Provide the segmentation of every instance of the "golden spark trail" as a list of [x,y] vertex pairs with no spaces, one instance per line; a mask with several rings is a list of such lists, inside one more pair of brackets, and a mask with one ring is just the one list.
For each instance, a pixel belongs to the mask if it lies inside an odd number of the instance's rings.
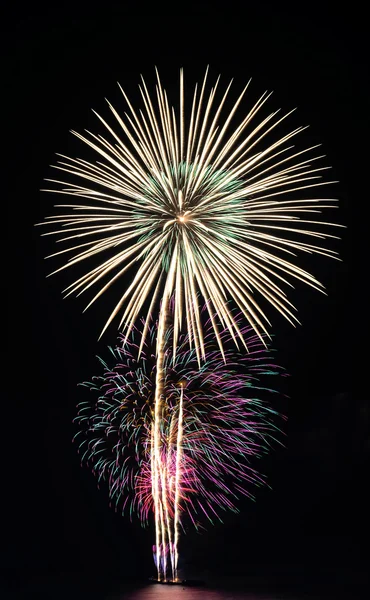
[[159,499],[160,513],[161,534],[162,540],[163,564],[163,572],[164,580],[166,581],[167,560],[166,557],[166,544],[165,529],[163,511],[163,506],[160,500]]
[[172,550],[173,546],[172,541],[172,534],[171,530],[172,526],[169,510],[169,508],[170,479],[171,475],[170,467],[171,457],[171,446],[170,448],[171,433],[169,434],[166,452],[167,453],[166,462],[162,461],[163,468],[161,473],[162,485],[162,502],[164,503],[166,520],[167,535],[169,544],[169,554],[170,558],[172,575],[172,579],[174,579],[175,575],[174,555]]
[[154,458],[154,477],[155,481],[153,486],[156,515],[156,534],[157,548],[158,570],[158,576],[159,578],[160,560],[160,553],[159,540],[160,536],[159,531],[159,509],[161,514],[161,519],[163,563],[164,575],[166,571],[165,541],[164,534],[163,513],[159,493],[159,483],[162,469],[161,460],[161,428],[160,428],[163,409],[164,383],[164,362],[165,336],[168,307],[168,299],[164,295],[160,311],[158,327],[157,342],[156,376],[154,406],[153,442]]
[[179,530],[179,509],[180,495],[179,490],[180,482],[181,454],[182,442],[183,428],[182,424],[183,416],[183,383],[181,383],[181,389],[179,405],[178,424],[176,455],[176,465],[175,488],[175,501],[174,524],[174,546],[175,578],[177,581],[178,550]]
[[[173,453],[175,445],[173,442],[174,436],[174,420],[173,415],[171,418],[168,439],[166,466],[167,478],[166,477],[167,485],[167,490],[171,498],[172,496],[174,482],[174,479],[171,468],[172,464]],[[172,575],[173,580],[175,580],[175,564],[174,547],[174,543],[172,543],[172,535],[170,527],[169,529],[170,556],[171,561]]]
[[158,580],[160,580],[160,534],[159,511],[159,502],[158,479],[158,467],[156,459],[154,452],[154,425],[153,423],[151,434],[151,462],[152,484],[152,492],[154,501],[155,511],[155,520],[156,542],[157,575]]
[[[166,524],[167,536],[169,544],[172,574],[174,578],[174,564],[173,557],[171,549],[172,545],[171,525],[168,507],[168,497],[167,490],[168,492],[167,479],[167,470],[165,466],[162,466],[161,473],[162,502],[162,506],[164,507],[164,511],[166,520]],[[167,565],[167,558],[166,563]],[[166,577],[166,571],[165,574]]]

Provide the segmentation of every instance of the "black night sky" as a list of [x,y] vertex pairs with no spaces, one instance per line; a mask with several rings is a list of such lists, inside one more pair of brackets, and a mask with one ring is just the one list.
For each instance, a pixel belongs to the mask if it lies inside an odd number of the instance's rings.
[[[257,490],[257,502],[241,501],[239,516],[227,515],[225,522],[199,535],[190,532],[182,544],[184,559],[192,568],[225,575],[282,574],[291,579],[299,575],[307,582],[330,571],[336,579],[363,581],[368,563],[368,537],[369,403],[364,393],[352,394],[353,324],[350,287],[352,227],[351,223],[352,185],[355,169],[352,136],[362,120],[355,99],[361,85],[353,73],[356,61],[355,24],[346,14],[331,10],[327,2],[298,4],[293,7],[253,3],[179,5],[151,8],[124,2],[79,3],[10,5],[5,19],[7,83],[4,92],[10,102],[13,147],[9,150],[9,170],[15,169],[6,201],[9,209],[9,256],[13,264],[7,286],[9,297],[9,364],[3,378],[11,382],[7,404],[9,416],[2,426],[9,438],[2,458],[12,473],[2,479],[11,510],[4,513],[3,567],[11,586],[33,579],[79,577],[94,582],[113,581],[152,573],[151,532],[115,514],[108,506],[106,490],[97,490],[94,476],[81,467],[72,440],[75,408],[81,392],[76,385],[100,371],[95,355],[104,356],[106,346],[115,342],[114,328],[98,343],[97,338],[105,316],[102,302],[83,315],[84,298],[62,300],[62,290],[70,281],[70,273],[45,279],[54,265],[42,258],[55,250],[51,238],[43,238],[33,225],[52,213],[54,197],[39,192],[45,177],[51,177],[55,152],[75,155],[84,150],[68,130],[95,129],[97,121],[90,108],[105,114],[105,96],[119,109],[120,101],[117,80],[133,98],[141,72],[152,83],[156,64],[169,92],[178,90],[178,68],[183,65],[189,85],[199,81],[208,63],[213,77],[221,73],[225,82],[234,76],[237,91],[252,77],[252,99],[267,89],[274,90],[270,108],[298,109],[292,122],[310,126],[305,139],[307,145],[322,142],[334,179],[340,181],[330,192],[341,200],[333,219],[347,226],[336,246],[343,263],[315,257],[301,261],[325,284],[328,297],[300,285],[291,293],[303,325],[295,329],[270,310],[276,359],[291,375],[280,384],[290,400],[280,400],[279,409],[287,415],[285,448],[278,448],[256,466],[267,473],[272,489]],[[31,598],[58,598],[40,593]]]

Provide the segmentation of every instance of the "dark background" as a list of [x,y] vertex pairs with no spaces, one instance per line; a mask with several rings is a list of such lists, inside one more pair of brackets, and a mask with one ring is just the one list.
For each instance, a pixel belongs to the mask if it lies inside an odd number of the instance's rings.
[[308,578],[333,568],[338,575],[364,573],[368,559],[368,527],[369,407],[365,392],[352,393],[353,317],[350,289],[351,207],[357,200],[351,193],[355,174],[354,139],[362,118],[355,99],[361,87],[354,70],[362,60],[356,45],[356,21],[325,2],[294,7],[262,4],[254,9],[247,4],[180,6],[156,10],[127,3],[102,2],[99,6],[91,4],[9,5],[5,19],[7,83],[6,94],[10,104],[13,147],[8,147],[9,169],[15,168],[11,180],[8,254],[15,266],[10,273],[9,298],[10,368],[9,415],[3,427],[9,438],[5,452],[12,474],[4,482],[12,510],[5,513],[4,569],[9,576],[24,579],[52,574],[85,573],[92,577],[126,577],[152,573],[151,533],[109,510],[105,489],[98,491],[92,473],[82,469],[71,440],[74,431],[71,423],[80,394],[76,384],[100,371],[94,355],[104,355],[106,345],[114,342],[114,329],[100,342],[96,342],[104,316],[101,304],[82,315],[83,299],[62,300],[61,291],[70,280],[68,274],[45,279],[53,266],[42,258],[55,250],[51,238],[43,238],[33,225],[52,213],[53,197],[39,192],[44,177],[50,177],[55,152],[77,155],[84,151],[68,130],[95,129],[97,122],[90,107],[105,115],[104,96],[120,109],[117,80],[134,99],[140,72],[152,83],[155,64],[167,88],[177,90],[178,68],[184,65],[186,80],[192,87],[210,63],[212,77],[222,74],[225,82],[234,76],[237,91],[252,77],[252,98],[267,89],[275,91],[269,108],[299,108],[293,122],[311,125],[305,141],[309,144],[321,141],[338,183],[330,192],[341,200],[334,219],[348,227],[337,246],[343,262],[315,259],[306,264],[326,286],[328,297],[298,285],[292,295],[303,327],[293,328],[270,310],[277,360],[292,376],[282,384],[290,399],[278,406],[288,415],[286,449],[276,449],[260,466],[268,475],[272,488],[257,491],[257,502],[240,502],[240,516],[228,516],[225,522],[200,535],[191,532],[182,542],[183,559],[195,569],[237,574],[284,572],[288,578],[299,572],[308,572]]

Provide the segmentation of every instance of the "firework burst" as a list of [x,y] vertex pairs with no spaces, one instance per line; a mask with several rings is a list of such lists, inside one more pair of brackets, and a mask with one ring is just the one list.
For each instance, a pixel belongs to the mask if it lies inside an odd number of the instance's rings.
[[[65,290],[66,295],[92,292],[91,305],[113,284],[128,277],[102,332],[118,316],[123,338],[113,352],[114,369],[103,363],[104,375],[87,385],[98,393],[98,399],[81,405],[79,415],[82,458],[89,461],[100,478],[107,479],[112,501],[139,514],[144,523],[154,511],[156,528],[155,557],[159,578],[166,578],[168,550],[173,576],[176,580],[178,533],[186,515],[198,527],[201,515],[216,519],[224,508],[235,510],[235,498],[263,480],[248,461],[266,448],[275,433],[271,409],[254,397],[259,378],[277,370],[270,365],[264,348],[269,322],[262,307],[267,301],[291,323],[297,322],[294,307],[283,290],[297,279],[323,292],[323,285],[294,261],[299,252],[336,258],[336,252],[326,248],[326,239],[337,237],[324,231],[330,223],[321,220],[321,211],[335,207],[335,199],[314,195],[316,189],[330,182],[322,177],[327,167],[321,165],[316,145],[299,151],[292,142],[306,128],[300,127],[279,134],[279,128],[291,112],[280,116],[278,110],[262,116],[270,94],[264,93],[240,121],[238,116],[249,83],[227,110],[231,82],[221,94],[219,78],[210,89],[207,70],[201,85],[196,85],[187,110],[183,73],[181,69],[178,106],[171,106],[158,76],[153,100],[143,79],[139,87],[143,106],[136,110],[122,89],[126,110],[121,116],[109,102],[112,124],[97,115],[104,127],[104,135],[74,133],[95,155],[96,161],[61,156],[56,166],[66,180],[51,179],[55,192],[69,197],[60,214],[46,219],[56,229],[44,235],[55,235],[65,247],[54,254],[70,257],[57,271],[81,264],[83,274]],[[138,318],[147,309],[137,341],[132,340]],[[245,357],[240,352],[241,343],[249,350]]]
[[[137,513],[144,525],[157,510],[171,533],[163,542],[177,550],[178,530],[186,518],[198,528],[204,515],[211,521],[221,518],[222,511],[228,509],[236,511],[236,499],[242,494],[252,497],[252,487],[263,483],[264,479],[255,469],[251,460],[266,452],[278,431],[274,418],[277,413],[258,398],[271,388],[265,388],[265,379],[283,371],[272,363],[269,353],[250,329],[241,328],[251,352],[245,356],[237,353],[227,341],[227,330],[221,333],[225,348],[223,357],[214,341],[211,320],[205,325],[205,340],[207,360],[199,370],[195,350],[190,350],[186,336],[180,336],[178,350],[175,356],[168,346],[164,359],[165,380],[160,422],[160,469],[155,477],[153,433],[156,378],[156,327],[151,325],[140,358],[138,358],[138,344],[142,331],[134,331],[127,344],[121,336],[120,342],[111,352],[111,361],[102,362],[103,374],[84,384],[93,393],[90,399],[81,403],[76,421],[80,429],[76,437],[83,462],[88,462],[99,479],[108,482],[110,501],[123,512]],[[160,500],[160,507],[155,504],[156,492]],[[166,333],[171,338],[171,327]]]
[[235,341],[244,340],[229,308],[229,299],[234,302],[258,335],[265,334],[268,321],[258,301],[258,295],[262,296],[292,323],[297,321],[294,308],[283,289],[292,277],[322,291],[322,285],[316,278],[295,264],[294,257],[299,251],[334,257],[336,253],[323,247],[319,242],[336,236],[323,233],[320,212],[335,205],[335,199],[312,196],[311,191],[327,183],[322,177],[326,167],[319,166],[316,146],[297,151],[291,141],[306,128],[295,128],[279,138],[276,133],[279,125],[291,114],[281,115],[276,111],[259,118],[270,94],[264,93],[239,123],[233,124],[249,84],[243,90],[228,113],[225,108],[231,84],[219,95],[219,80],[209,89],[207,71],[201,86],[195,86],[190,111],[186,110],[183,73],[181,69],[179,103],[176,109],[171,106],[157,74],[155,101],[151,98],[144,80],[139,87],[144,108],[136,111],[122,89],[127,108],[122,117],[109,102],[116,128],[98,115],[105,129],[105,136],[88,133],[84,136],[74,132],[79,139],[96,153],[96,162],[62,156],[55,168],[67,175],[67,181],[51,180],[56,186],[52,191],[71,197],[68,204],[58,206],[68,210],[47,220],[58,229],[46,235],[56,234],[67,247],[56,254],[71,254],[66,264],[58,270],[86,261],[95,261],[95,265],[66,289],[66,294],[79,294],[96,289],[88,307],[127,272],[134,274],[103,329],[120,313],[119,327],[128,335],[148,299],[149,306],[140,349],[146,334],[151,316],[162,299],[175,298],[173,337],[174,353],[180,332],[184,330],[199,359],[206,356],[199,307],[205,302],[222,353],[220,330],[227,329]]

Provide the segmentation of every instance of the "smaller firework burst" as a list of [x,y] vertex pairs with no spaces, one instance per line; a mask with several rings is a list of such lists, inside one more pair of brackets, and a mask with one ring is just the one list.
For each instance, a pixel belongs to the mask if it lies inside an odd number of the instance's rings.
[[[163,565],[168,553],[173,573],[177,562],[177,546],[180,527],[190,520],[196,528],[201,527],[204,515],[210,522],[221,518],[222,509],[237,510],[236,501],[240,494],[252,497],[252,487],[264,482],[263,476],[257,473],[251,460],[267,451],[278,429],[273,419],[277,413],[260,398],[273,391],[264,380],[283,371],[271,362],[270,353],[251,330],[243,330],[249,351],[248,355],[238,355],[232,344],[229,349],[224,331],[225,361],[212,335],[212,322],[205,324],[207,361],[199,368],[195,350],[190,350],[186,336],[182,337],[175,356],[170,343],[166,344],[164,394],[160,423],[160,464],[153,464],[153,426],[156,368],[155,346],[156,340],[156,325],[151,326],[144,349],[139,358],[136,338],[140,344],[141,331],[134,331],[129,343],[124,344],[121,336],[116,348],[110,348],[111,360],[101,361],[103,374],[84,384],[92,393],[89,399],[79,404],[79,411],[76,421],[79,427],[77,435],[82,462],[88,462],[99,479],[108,482],[110,499],[117,509],[137,513],[143,524],[147,524],[152,514],[156,514],[161,530],[160,540],[162,551],[155,560]],[[173,331],[170,326],[167,333],[169,343]]]

